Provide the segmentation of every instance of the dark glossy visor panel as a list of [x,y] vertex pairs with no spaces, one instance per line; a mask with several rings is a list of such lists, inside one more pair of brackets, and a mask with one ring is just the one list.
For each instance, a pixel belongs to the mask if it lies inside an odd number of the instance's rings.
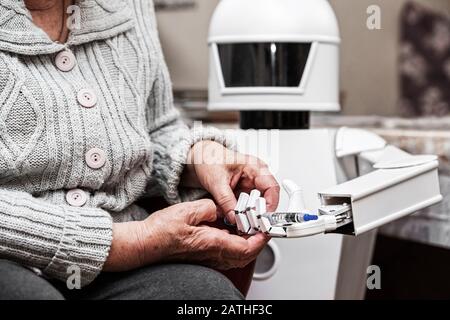
[[218,48],[225,86],[228,87],[299,87],[311,49],[311,43],[237,43],[233,44],[219,44]]

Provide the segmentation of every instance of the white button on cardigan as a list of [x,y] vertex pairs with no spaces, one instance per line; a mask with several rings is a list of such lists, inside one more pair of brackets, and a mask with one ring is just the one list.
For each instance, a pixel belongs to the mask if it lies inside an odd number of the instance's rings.
[[76,59],[74,55],[71,51],[67,50],[64,50],[57,54],[55,59],[55,63],[58,69],[64,72],[68,72],[72,70],[75,67],[76,63]]
[[94,148],[89,150],[86,154],[85,159],[86,163],[90,168],[95,169],[99,169],[103,167],[105,165],[106,161],[106,155],[104,151],[98,148]]
[[74,207],[81,207],[85,205],[87,201],[88,197],[85,191],[84,191],[80,189],[74,189],[69,191],[68,191],[66,195],[66,200],[68,204]]
[[97,103],[97,97],[94,91],[90,89],[81,89],[78,93],[77,95],[77,99],[81,106],[82,106],[86,108],[90,108],[94,107]]

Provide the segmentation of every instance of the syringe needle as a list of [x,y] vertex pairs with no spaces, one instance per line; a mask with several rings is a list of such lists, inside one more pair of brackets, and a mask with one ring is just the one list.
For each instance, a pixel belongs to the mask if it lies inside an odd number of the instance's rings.
[[283,225],[295,223],[299,223],[311,221],[318,220],[319,217],[317,215],[313,215],[308,213],[294,212],[275,212],[271,213],[267,213],[262,216],[265,217],[270,221],[272,225]]

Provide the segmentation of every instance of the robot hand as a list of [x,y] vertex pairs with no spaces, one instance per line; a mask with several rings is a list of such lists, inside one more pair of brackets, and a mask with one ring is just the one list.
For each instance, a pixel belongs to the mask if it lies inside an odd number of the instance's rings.
[[301,188],[292,181],[287,180],[283,182],[283,189],[288,193],[289,201],[288,212],[266,212],[266,202],[258,190],[254,190],[249,194],[245,193],[241,193],[235,210],[237,226],[240,233],[245,234],[252,235],[258,232],[263,232],[273,237],[290,238],[310,236],[335,230],[340,223],[351,221],[351,210],[349,205],[324,206],[320,208],[318,214],[313,214],[305,208],[302,192]]

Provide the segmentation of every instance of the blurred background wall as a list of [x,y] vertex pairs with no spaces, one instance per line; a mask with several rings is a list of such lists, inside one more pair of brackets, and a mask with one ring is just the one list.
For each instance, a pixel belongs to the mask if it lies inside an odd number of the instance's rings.
[[[335,10],[339,20],[342,38],[341,57],[341,90],[343,113],[347,115],[375,115],[389,116],[398,114],[399,90],[398,62],[400,29],[399,19],[401,11],[407,0],[329,0]],[[157,16],[162,44],[173,80],[175,92],[193,92],[200,96],[205,96],[207,88],[208,68],[207,36],[210,17],[219,0],[195,0],[194,6],[183,6],[175,9],[168,7],[158,11]],[[367,15],[366,10],[371,5],[377,5],[381,8],[382,20],[382,30],[369,30],[366,25]],[[450,0],[416,0],[414,1],[439,12],[450,14]]]

